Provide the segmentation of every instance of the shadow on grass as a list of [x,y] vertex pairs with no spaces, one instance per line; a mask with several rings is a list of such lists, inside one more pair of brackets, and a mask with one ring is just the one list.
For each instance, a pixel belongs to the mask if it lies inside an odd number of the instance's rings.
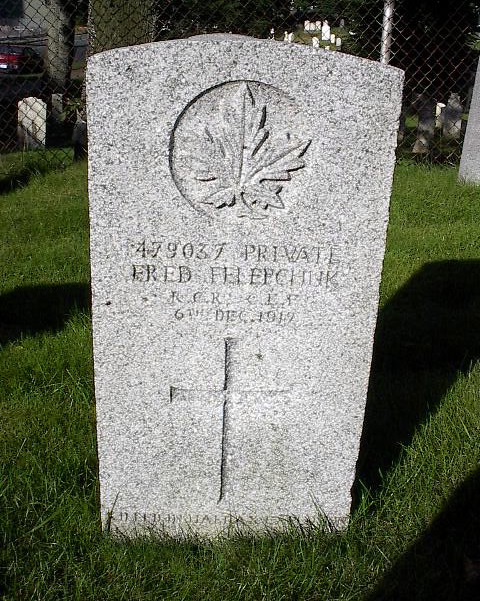
[[54,332],[61,329],[74,310],[88,311],[90,306],[90,293],[88,284],[74,283],[69,284],[43,285],[19,287],[10,292],[0,296],[0,344],[12,342],[24,335],[31,335],[46,332]]
[[0,177],[0,195],[8,193],[17,189],[25,187],[33,176],[41,173],[45,173],[47,170],[41,172],[38,168],[32,169],[27,166],[15,170],[15,172],[6,174]]
[[45,175],[51,171],[64,169],[67,165],[71,164],[72,159],[68,152],[61,149],[53,149],[49,150],[42,150],[28,151],[24,153],[19,152],[12,155],[5,155],[4,164],[0,163],[0,195],[5,194],[26,186],[34,176],[41,175]]
[[443,601],[480,601],[480,469],[460,485],[445,508],[424,533],[389,571],[366,601]]
[[[381,472],[385,472],[398,457],[402,447],[409,444],[416,428],[434,411],[459,373],[468,371],[474,361],[480,359],[480,261],[445,261],[427,264],[389,301],[380,313],[375,337],[374,352],[363,434],[357,470],[357,480],[353,490],[354,508],[359,499],[360,481],[372,491],[378,486]],[[368,601],[435,600],[480,601],[480,470],[459,487],[444,510],[423,535],[386,575]]]
[[385,472],[396,459],[402,447],[409,444],[416,428],[437,406],[460,372],[467,372],[474,360],[480,359],[480,261],[444,261],[427,264],[412,277],[393,297],[380,312],[375,337],[373,359],[362,440],[357,470],[357,481],[353,489],[354,507],[358,497],[360,480],[370,489],[375,489],[379,483],[381,472]]

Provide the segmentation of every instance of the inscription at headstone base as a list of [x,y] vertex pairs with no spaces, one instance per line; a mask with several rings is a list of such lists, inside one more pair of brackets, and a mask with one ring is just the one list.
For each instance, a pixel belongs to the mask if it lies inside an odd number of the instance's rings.
[[114,50],[91,57],[88,68],[89,172],[95,379],[102,521],[105,528],[134,535],[150,529],[173,535],[197,534],[211,536],[243,530],[283,529],[288,523],[315,524],[325,517],[340,528],[348,519],[367,390],[385,239],[403,75],[399,70],[346,55],[311,52],[308,47],[234,36],[204,36]]

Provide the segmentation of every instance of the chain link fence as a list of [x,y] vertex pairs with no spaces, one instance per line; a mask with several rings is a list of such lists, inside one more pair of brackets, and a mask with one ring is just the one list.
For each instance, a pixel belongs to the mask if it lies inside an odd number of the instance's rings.
[[0,5],[0,177],[33,164],[38,169],[64,164],[86,155],[86,135],[83,87],[87,55],[111,48],[208,33],[229,32],[274,39],[281,43],[310,44],[321,52],[344,52],[391,64],[406,70],[405,95],[399,137],[399,156],[454,163],[459,159],[480,46],[479,29],[480,2],[443,0],[323,0],[315,3],[310,0],[1,0]]

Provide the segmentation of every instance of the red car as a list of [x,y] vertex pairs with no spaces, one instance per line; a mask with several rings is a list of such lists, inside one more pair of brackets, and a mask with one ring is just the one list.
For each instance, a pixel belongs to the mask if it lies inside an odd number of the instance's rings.
[[43,59],[33,48],[26,46],[0,45],[0,74],[5,73],[30,74],[44,72],[44,64]]

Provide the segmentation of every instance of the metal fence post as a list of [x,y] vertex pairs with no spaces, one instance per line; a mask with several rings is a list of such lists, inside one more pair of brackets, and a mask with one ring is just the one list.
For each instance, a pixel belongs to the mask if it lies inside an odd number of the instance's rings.
[[380,62],[384,64],[388,64],[390,60],[392,40],[393,21],[395,6],[395,0],[385,0],[384,5],[381,45]]

